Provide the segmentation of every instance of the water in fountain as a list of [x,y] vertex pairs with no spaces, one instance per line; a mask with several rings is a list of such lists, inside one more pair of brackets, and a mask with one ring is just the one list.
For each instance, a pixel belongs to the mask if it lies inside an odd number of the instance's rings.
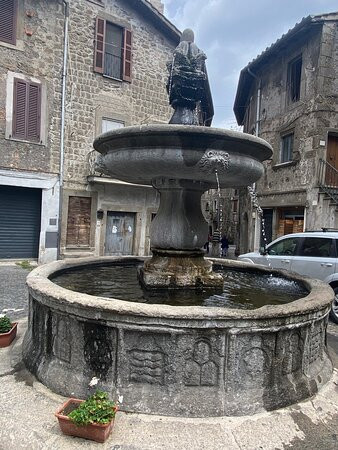
[[[255,185],[251,186],[248,186],[247,189],[251,199],[253,205],[256,209],[257,213],[259,216],[261,220],[261,234],[262,232],[264,251],[266,252],[267,240],[266,235],[265,220],[263,216],[263,210],[260,205],[258,201],[257,194],[255,187]],[[265,255],[268,265],[269,268],[272,269],[271,261],[270,261],[268,253],[265,253]]]
[[122,265],[116,264],[94,266],[74,269],[58,275],[52,278],[53,282],[62,287],[71,290],[101,297],[114,298],[133,302],[155,304],[165,304],[173,306],[199,306],[250,309],[258,308],[268,304],[284,304],[295,300],[307,294],[307,291],[302,284],[278,275],[271,277],[269,273],[261,274],[254,270],[245,272],[232,269],[217,269],[224,279],[223,292],[210,292],[210,290],[195,290],[169,289],[149,290],[142,288],[137,277],[137,265],[141,264],[136,262]]

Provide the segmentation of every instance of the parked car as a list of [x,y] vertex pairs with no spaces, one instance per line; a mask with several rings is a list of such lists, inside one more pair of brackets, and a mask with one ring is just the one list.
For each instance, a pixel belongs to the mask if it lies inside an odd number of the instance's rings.
[[283,236],[270,243],[265,249],[261,247],[260,252],[253,252],[240,255],[239,260],[276,268],[280,268],[285,269],[325,281],[331,286],[335,293],[335,298],[333,301],[330,317],[334,322],[338,324],[338,232],[326,231],[314,231],[312,232],[295,233]]

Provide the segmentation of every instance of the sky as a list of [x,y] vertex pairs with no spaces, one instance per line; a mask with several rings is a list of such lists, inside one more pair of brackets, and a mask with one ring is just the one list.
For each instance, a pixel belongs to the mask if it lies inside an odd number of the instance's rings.
[[237,124],[233,111],[233,107],[240,71],[253,59],[284,34],[304,17],[311,15],[338,11],[338,0],[161,0],[164,4],[166,17],[182,31],[186,28],[192,28],[195,34],[195,43],[207,54],[207,67],[215,111],[213,126],[218,127],[237,129]]

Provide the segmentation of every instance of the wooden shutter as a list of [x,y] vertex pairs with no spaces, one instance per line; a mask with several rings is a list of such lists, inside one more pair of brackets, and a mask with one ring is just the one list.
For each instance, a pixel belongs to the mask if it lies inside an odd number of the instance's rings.
[[90,236],[91,214],[91,197],[81,197],[69,196],[68,212],[67,227],[66,246],[90,246]]
[[14,93],[13,116],[13,137],[22,139],[26,139],[26,123],[27,119],[26,116],[27,94],[27,82],[23,80],[14,79]]
[[98,18],[96,20],[95,47],[94,45],[94,71],[103,74],[104,68],[104,61],[105,39],[105,33],[106,23],[104,19]]
[[124,36],[123,57],[123,80],[131,82],[132,62],[132,33],[130,30],[124,29]]
[[41,109],[41,89],[40,85],[31,82],[28,86],[28,91],[27,114],[27,140],[34,141],[40,141],[40,137]]
[[16,43],[16,33],[17,11],[17,0],[0,0],[0,41],[8,43],[15,45]]
[[14,138],[23,139],[35,142],[40,142],[41,108],[41,85],[34,83],[30,83],[24,80],[14,79],[14,90],[13,113],[13,129],[12,134]]

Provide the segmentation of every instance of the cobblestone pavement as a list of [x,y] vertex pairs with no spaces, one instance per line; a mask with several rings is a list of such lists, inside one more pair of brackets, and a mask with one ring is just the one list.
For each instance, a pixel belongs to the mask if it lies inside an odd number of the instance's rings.
[[28,316],[28,295],[25,281],[30,269],[24,269],[20,266],[13,263],[8,263],[0,262],[0,313],[8,313],[13,320],[15,320]]

